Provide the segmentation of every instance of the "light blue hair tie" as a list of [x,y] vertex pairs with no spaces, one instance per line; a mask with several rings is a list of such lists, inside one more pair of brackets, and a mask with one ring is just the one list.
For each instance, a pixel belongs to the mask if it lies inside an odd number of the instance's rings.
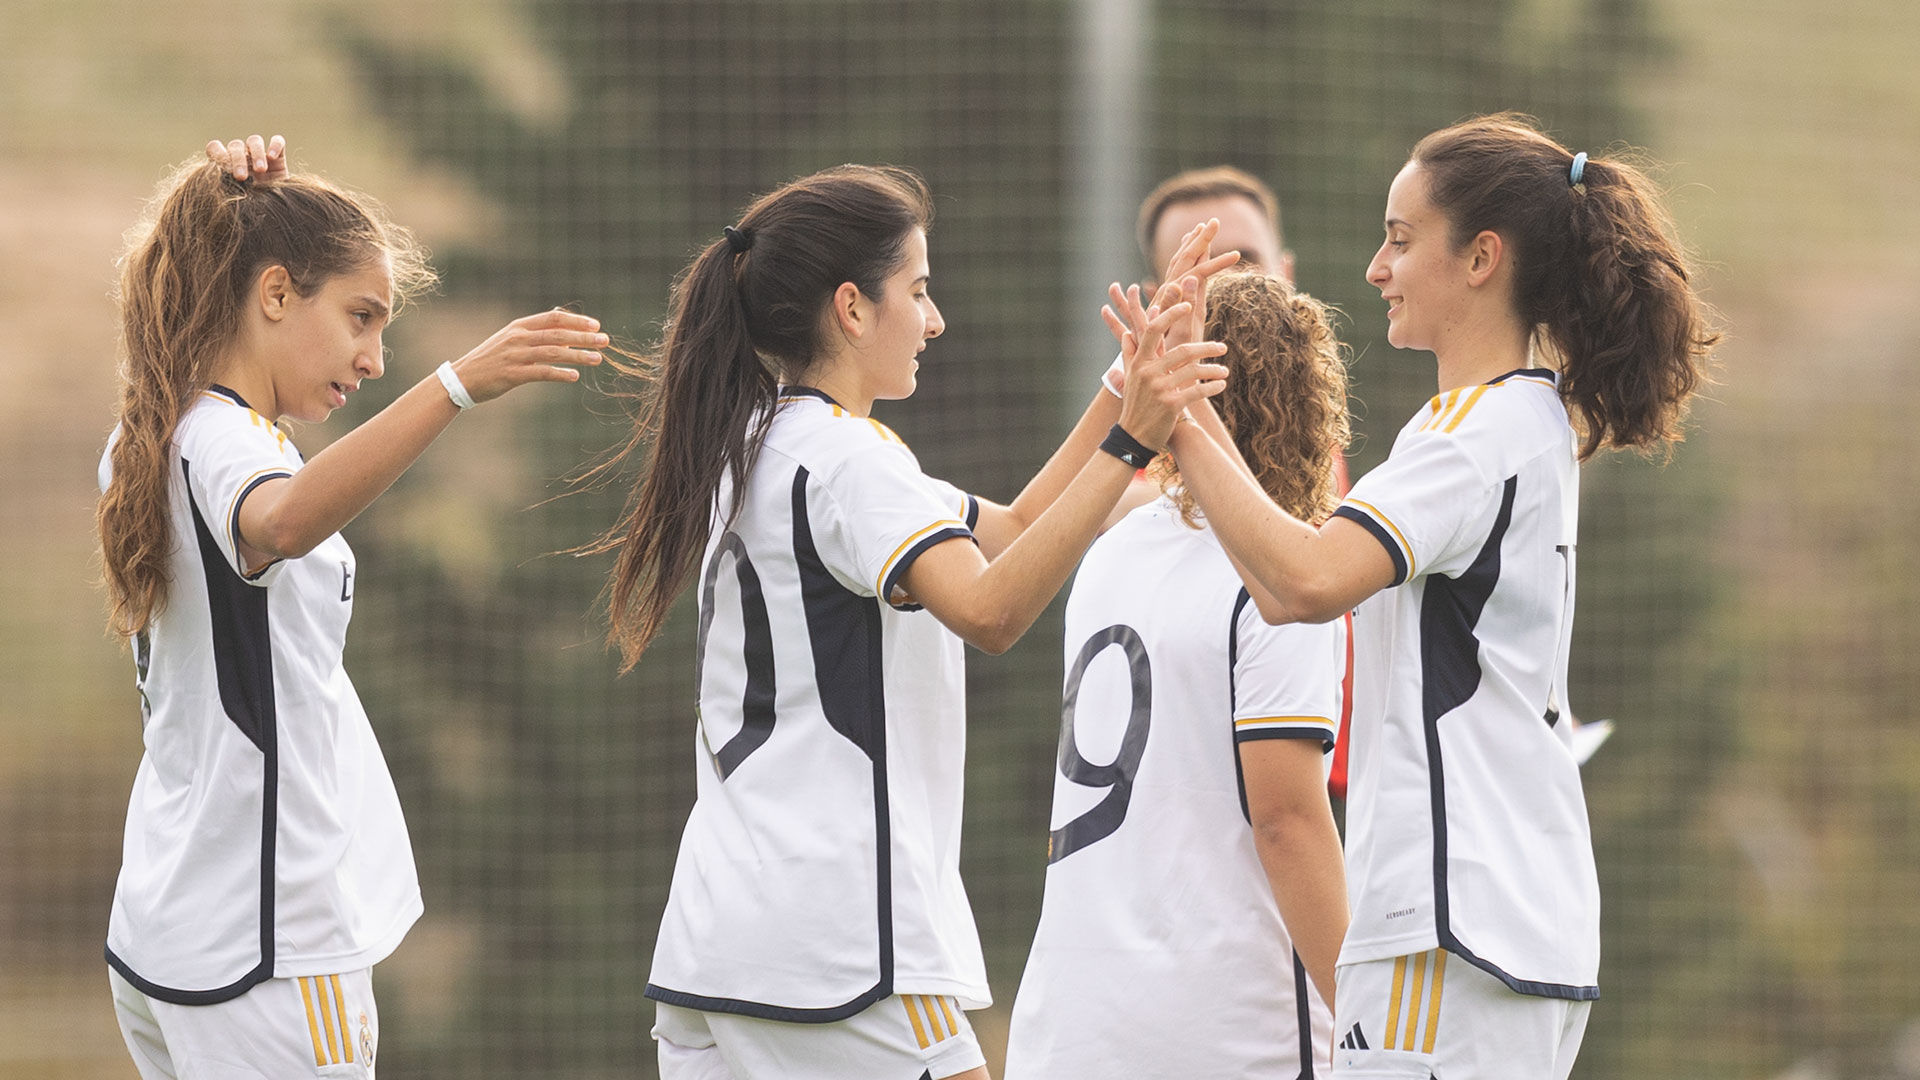
[[1580,152],[1574,155],[1569,174],[1569,187],[1581,185],[1584,175],[1584,171],[1588,158],[1587,152]]

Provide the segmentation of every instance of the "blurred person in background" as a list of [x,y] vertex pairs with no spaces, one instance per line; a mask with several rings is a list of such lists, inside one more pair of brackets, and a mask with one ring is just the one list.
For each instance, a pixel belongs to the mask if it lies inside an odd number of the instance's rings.
[[[1136,239],[1150,271],[1142,286],[1151,294],[1168,275],[1167,268],[1182,238],[1193,228],[1211,219],[1219,222],[1213,250],[1239,252],[1238,271],[1269,273],[1294,285],[1295,255],[1284,243],[1280,203],[1271,186],[1247,171],[1226,164],[1184,171],[1166,179],[1143,199],[1137,216]],[[1348,731],[1352,666],[1350,648],[1339,660],[1335,675],[1342,681],[1342,703],[1336,747],[1328,761],[1327,787],[1335,800],[1344,800],[1347,786]],[[1336,493],[1344,496],[1351,484],[1344,444],[1330,457]],[[1159,486],[1142,479],[1122,502],[1126,510],[1159,498]]]
[[116,424],[100,465],[99,529],[112,630],[132,643],[145,747],[132,792],[105,953],[119,1025],[144,1080],[312,1074],[372,1077],[380,1032],[370,968],[391,953],[423,909],[407,833],[389,771],[341,659],[357,578],[353,553],[339,531],[387,489],[463,411],[531,381],[573,382],[607,340],[590,317],[554,311],[519,319],[411,388],[375,416],[305,462],[279,421],[321,422],[387,365],[382,334],[403,305],[435,281],[423,249],[371,199],[286,169],[284,140],[208,146],[209,161],[185,163],[162,184],[124,254],[118,298],[123,334]]

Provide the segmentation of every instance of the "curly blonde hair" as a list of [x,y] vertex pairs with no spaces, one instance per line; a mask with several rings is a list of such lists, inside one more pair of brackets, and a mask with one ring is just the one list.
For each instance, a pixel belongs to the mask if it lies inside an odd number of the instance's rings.
[[[1219,276],[1209,286],[1206,338],[1228,346],[1222,362],[1232,372],[1224,391],[1212,400],[1239,451],[1265,492],[1286,512],[1313,525],[1324,521],[1339,503],[1333,473],[1334,455],[1344,450],[1351,438],[1344,350],[1333,332],[1330,308],[1272,275],[1244,273]],[[1171,455],[1160,456],[1149,472],[1174,503],[1184,523],[1197,527],[1198,507],[1183,485]]]

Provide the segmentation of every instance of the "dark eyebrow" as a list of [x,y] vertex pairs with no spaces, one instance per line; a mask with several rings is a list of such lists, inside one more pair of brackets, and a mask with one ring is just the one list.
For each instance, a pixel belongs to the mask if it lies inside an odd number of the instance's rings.
[[927,285],[930,281],[930,275],[921,275],[913,280],[913,285],[918,286]]
[[1388,218],[1385,222],[1385,227],[1390,229],[1396,226],[1410,228],[1409,223],[1403,220],[1395,218]]
[[375,315],[384,319],[391,315],[391,309],[387,303],[370,295],[362,295],[353,299],[354,303],[367,305],[372,308]]

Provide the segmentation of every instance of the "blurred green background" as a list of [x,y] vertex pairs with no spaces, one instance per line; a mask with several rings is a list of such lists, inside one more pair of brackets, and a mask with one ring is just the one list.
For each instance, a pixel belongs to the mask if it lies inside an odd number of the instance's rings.
[[[510,317],[557,303],[576,304],[635,341],[653,335],[671,276],[751,196],[797,174],[850,159],[914,165],[939,196],[931,259],[949,331],[925,356],[919,394],[882,410],[932,473],[1007,499],[1056,442],[1099,368],[1096,278],[1130,278],[1131,202],[1171,170],[1229,161],[1277,187],[1303,286],[1346,311],[1364,471],[1434,387],[1430,358],[1387,349],[1377,295],[1361,281],[1391,176],[1421,133],[1477,111],[1523,108],[1577,149],[1636,143],[1671,164],[1672,205],[1731,333],[1717,386],[1671,466],[1612,457],[1587,467],[1573,705],[1620,728],[1585,771],[1603,885],[1605,971],[1577,1077],[1920,1078],[1920,738],[1912,729],[1916,690],[1920,339],[1920,4],[1896,0],[1513,0],[1104,0],[470,0],[261,2],[9,0],[0,24],[0,489],[0,1076],[132,1077],[111,1013],[100,951],[140,729],[128,655],[105,637],[91,526],[95,463],[111,419],[115,318],[109,296],[120,238],[163,169],[213,137],[285,131],[297,166],[378,194],[435,249],[445,288],[390,333],[396,361],[341,417],[294,433],[308,455]],[[617,679],[592,607],[607,563],[555,555],[611,520],[618,492],[551,500],[566,473],[619,437],[619,409],[591,391],[527,390],[461,423],[349,531],[363,570],[349,660],[408,810],[429,912],[379,974],[386,1077],[652,1076],[644,975],[692,777],[690,607],[632,675]],[[1041,893],[1060,675],[1057,608],[1007,656],[971,656],[966,870],[999,1001],[973,1020],[996,1056]],[[1121,126],[1094,124],[1086,103],[1104,93]]]

